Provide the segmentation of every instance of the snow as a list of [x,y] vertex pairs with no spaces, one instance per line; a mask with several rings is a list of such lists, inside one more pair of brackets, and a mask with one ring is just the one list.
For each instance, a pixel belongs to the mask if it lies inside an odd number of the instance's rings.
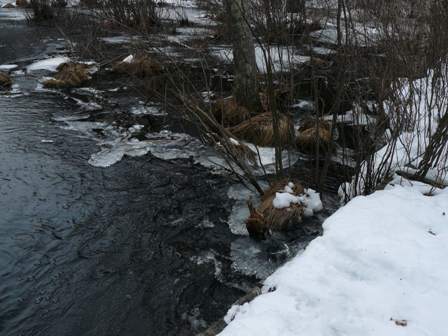
[[3,70],[8,71],[16,69],[19,66],[15,64],[3,64],[1,65],[0,66],[0,70]]
[[300,201],[299,197],[295,196],[294,195],[287,192],[283,192],[285,193],[276,193],[276,197],[273,201],[273,205],[276,209],[280,209],[289,208],[292,204],[296,204],[300,202]]
[[312,217],[315,213],[323,210],[323,206],[322,202],[320,198],[320,194],[314,190],[310,188],[304,190],[304,194],[299,195],[295,195],[293,190],[294,186],[293,182],[289,182],[284,188],[283,192],[277,192],[275,197],[273,203],[274,208],[279,209],[285,209],[291,207],[292,204],[299,204],[303,205],[304,209],[304,217]]
[[119,36],[102,37],[101,40],[106,43],[109,44],[126,44],[132,42],[133,39],[137,39],[137,37],[133,37],[124,35],[117,35]]
[[[405,171],[412,167],[417,167],[430,140],[430,135],[434,133],[438,125],[439,121],[448,109],[448,100],[445,85],[448,75],[448,69],[446,66],[441,74],[441,78],[436,78],[433,71],[428,71],[427,76],[413,81],[402,79],[399,87],[395,89],[395,102],[385,101],[384,108],[390,120],[391,127],[396,127],[404,118],[409,121],[409,125],[399,136],[395,146],[391,146],[392,141],[386,133],[386,145],[374,153],[373,162],[371,169],[378,177],[379,181],[388,177],[393,177],[394,173],[400,170]],[[358,181],[353,180],[341,186],[339,192],[345,198],[350,198],[364,192],[364,181],[369,170],[368,165],[365,161],[361,167],[361,173]],[[432,169],[427,177],[435,179],[443,183],[447,180],[448,170],[445,160],[440,160],[437,166]],[[388,156],[388,152],[391,152],[388,169],[384,169],[384,158]],[[448,144],[444,145],[441,158],[448,151]]]
[[220,336],[290,336],[294,335],[325,336],[339,335],[350,336],[397,336],[447,335],[446,312],[448,305],[448,270],[446,263],[448,252],[448,190],[431,197],[425,196],[412,187],[390,186],[389,190],[379,191],[367,197],[357,197],[324,222],[324,235],[314,240],[301,255],[296,257],[279,269],[265,281],[262,294],[249,303],[231,308],[225,320],[229,323]]
[[[264,172],[269,173],[275,173],[275,148],[271,147],[262,147],[256,146],[250,143],[243,142],[243,144],[247,145],[253,152],[257,154],[257,161],[258,169],[255,169],[254,174],[258,176],[264,175]],[[284,150],[282,153],[282,163],[284,168],[289,167],[296,162],[299,158],[297,153],[291,152]]]
[[159,4],[160,5],[168,5],[175,6],[188,7],[192,8],[196,7],[195,1],[191,0],[159,0],[155,2]]
[[[256,46],[255,51],[256,61],[258,69],[262,73],[267,73],[267,64],[264,55],[264,50],[270,53],[272,70],[276,72],[289,70],[293,65],[306,63],[310,61],[310,57],[308,56],[300,55],[295,53],[292,47],[279,46],[277,47],[271,47],[269,50],[265,47]],[[215,47],[211,49],[211,54],[224,62],[230,63],[233,62],[233,53],[231,48],[225,47]]]
[[56,71],[58,66],[64,63],[66,63],[70,61],[69,57],[67,57],[61,56],[57,57],[50,58],[33,63],[28,66],[27,69],[28,72],[42,70],[51,71],[49,72],[54,72]]
[[295,108],[306,111],[313,111],[315,108],[314,102],[309,100],[298,99],[296,103],[291,106],[291,108]]
[[132,55],[130,55],[128,56],[122,60],[122,63],[127,63],[129,64],[134,62],[134,56]]

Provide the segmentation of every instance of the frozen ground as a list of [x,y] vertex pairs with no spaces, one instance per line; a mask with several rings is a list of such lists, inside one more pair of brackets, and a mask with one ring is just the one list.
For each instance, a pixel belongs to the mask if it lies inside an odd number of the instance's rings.
[[265,281],[263,294],[245,305],[232,307],[225,319],[229,324],[220,336],[254,335],[277,336],[302,335],[312,336],[353,335],[391,336],[396,335],[447,335],[446,312],[448,305],[448,269],[445,264],[448,257],[448,191],[437,190],[435,196],[423,196],[421,185],[411,186],[408,182],[405,186],[389,186],[387,190],[377,192],[367,197],[357,197],[324,222],[324,236],[314,240],[303,253],[278,270]]

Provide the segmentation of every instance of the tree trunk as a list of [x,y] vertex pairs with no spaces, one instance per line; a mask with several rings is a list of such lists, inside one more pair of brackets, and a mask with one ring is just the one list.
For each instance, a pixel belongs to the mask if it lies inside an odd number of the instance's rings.
[[248,19],[246,13],[246,9],[245,2],[248,0],[225,0],[225,3],[228,15],[229,23],[232,33],[233,53],[235,77],[234,88],[234,96],[238,104],[247,108],[253,113],[257,113],[260,107],[260,102],[258,94],[257,77],[256,79],[257,71],[254,42]]

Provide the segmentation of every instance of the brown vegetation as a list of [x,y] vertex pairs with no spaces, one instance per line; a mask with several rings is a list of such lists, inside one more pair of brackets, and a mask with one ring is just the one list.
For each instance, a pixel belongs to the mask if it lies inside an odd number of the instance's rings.
[[30,15],[30,19],[37,21],[46,21],[51,20],[55,18],[55,11],[50,0],[30,0],[30,5],[29,5],[32,10]]
[[51,88],[65,88],[78,87],[82,85],[90,79],[88,68],[87,64],[71,63],[65,63],[60,65],[57,69],[58,71],[54,78],[48,80],[44,82],[44,86]]
[[254,166],[258,166],[257,154],[245,144],[240,142],[232,141],[232,139],[230,145],[229,143],[228,149],[236,159],[245,162],[247,162]]
[[331,128],[329,124],[321,120],[317,126],[314,120],[306,123],[299,128],[297,137],[296,138],[296,142],[298,149],[306,153],[314,153],[319,145],[319,149],[324,153],[331,149]]
[[98,13],[103,19],[107,19],[114,23],[116,27],[124,27],[136,29],[141,32],[147,33],[160,22],[156,9],[157,5],[154,0],[107,0],[95,1],[89,0],[88,4],[98,7]]
[[[250,213],[249,217],[246,221],[246,227],[251,237],[258,239],[264,239],[270,230],[277,231],[282,231],[301,222],[303,217],[304,209],[302,204],[291,204],[290,208],[278,209],[273,206],[273,200],[275,199],[277,191],[278,192],[284,191],[285,186],[287,186],[289,181],[286,178],[273,184],[265,193],[262,197],[260,206],[256,209],[250,200],[248,203]],[[299,182],[295,181],[293,191],[294,195],[298,196],[304,193],[304,188]]]
[[16,5],[17,7],[26,8],[30,6],[29,1],[27,0],[16,0]]
[[[274,146],[275,142],[273,122],[272,113],[266,112],[251,118],[234,127],[230,128],[229,131],[238,138],[254,144],[258,146]],[[281,114],[279,122],[279,140],[282,145],[288,145],[292,143],[292,121],[288,116]]]
[[232,127],[237,125],[249,119],[250,117],[250,112],[244,107],[237,104],[236,100],[232,97],[229,97],[216,100],[212,107],[212,112],[217,121],[221,123],[224,127]]
[[163,69],[161,64],[157,61],[147,55],[139,55],[141,56],[136,56],[129,62],[125,62],[121,61],[114,65],[113,70],[115,73],[125,74],[141,78],[149,77],[155,75],[157,75],[161,73]]
[[12,84],[12,81],[9,75],[5,73],[1,72],[0,73],[0,88],[10,88]]

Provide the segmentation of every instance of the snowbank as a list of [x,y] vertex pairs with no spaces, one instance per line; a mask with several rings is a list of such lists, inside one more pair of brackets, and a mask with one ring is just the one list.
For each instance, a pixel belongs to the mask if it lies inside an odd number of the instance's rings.
[[[389,129],[386,133],[386,145],[375,153],[370,168],[365,161],[361,167],[360,177],[357,181],[353,179],[350,183],[343,184],[339,191],[342,198],[350,198],[358,194],[363,194],[365,187],[364,182],[368,173],[369,169],[376,174],[376,179],[380,182],[388,177],[392,177],[396,171],[409,171],[414,167],[418,167],[425,151],[430,142],[430,138],[435,132],[440,121],[448,110],[448,98],[445,84],[448,79],[448,66],[444,66],[440,77],[435,76],[434,70],[429,70],[426,77],[411,81],[407,79],[402,79],[399,86],[395,90],[395,101],[386,101],[383,108],[387,113],[392,130],[399,128],[403,120],[407,120],[407,126],[399,135],[395,142],[392,136],[393,132]],[[442,184],[448,184],[448,169],[446,162],[442,159],[432,168],[426,177]],[[440,157],[444,158],[448,152],[448,142],[442,148]]]
[[324,222],[324,236],[313,241],[304,252],[282,267],[266,280],[263,294],[245,305],[232,307],[225,319],[230,325],[219,335],[226,336],[275,336],[304,335],[308,336],[331,335],[357,336],[428,335],[434,336],[447,335],[446,312],[448,308],[448,229],[448,191],[440,191],[433,197],[423,196],[417,188],[396,186],[384,191],[377,192],[367,197],[357,197]]

